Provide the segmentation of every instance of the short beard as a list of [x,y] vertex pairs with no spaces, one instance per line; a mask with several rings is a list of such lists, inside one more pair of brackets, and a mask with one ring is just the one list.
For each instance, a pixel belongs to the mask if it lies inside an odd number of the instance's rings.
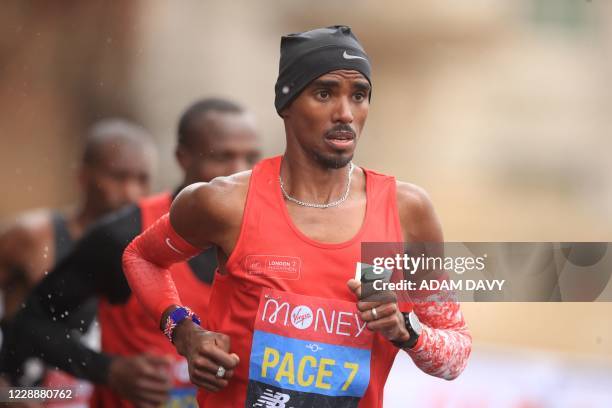
[[348,165],[352,161],[353,157],[352,152],[349,156],[339,155],[329,155],[321,154],[317,152],[313,152],[313,156],[316,162],[320,164],[324,169],[339,169],[344,167]]

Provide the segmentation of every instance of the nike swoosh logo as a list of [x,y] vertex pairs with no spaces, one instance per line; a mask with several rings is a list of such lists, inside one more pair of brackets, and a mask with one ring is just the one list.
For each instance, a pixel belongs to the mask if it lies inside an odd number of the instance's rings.
[[342,55],[344,59],[350,60],[353,59],[362,59],[367,61],[367,59],[363,57],[355,55],[351,55],[344,51]]
[[169,238],[166,238],[165,241],[166,243],[171,249],[180,254],[183,254],[183,252],[179,250],[175,247],[172,244]]

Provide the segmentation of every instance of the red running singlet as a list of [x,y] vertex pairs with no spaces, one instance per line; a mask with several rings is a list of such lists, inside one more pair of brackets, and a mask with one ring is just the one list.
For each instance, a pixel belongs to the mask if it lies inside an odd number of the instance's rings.
[[240,362],[228,387],[216,393],[200,390],[198,401],[201,407],[382,407],[384,385],[398,350],[385,338],[368,330],[357,314],[356,299],[345,283],[355,275],[356,264],[360,259],[362,242],[399,242],[403,240],[396,200],[396,182],[394,178],[365,169],[367,205],[364,221],[358,233],[349,241],[332,244],[318,242],[309,238],[299,231],[290,218],[279,186],[280,156],[260,162],[252,171],[240,234],[234,250],[226,263],[227,275],[215,275],[206,328],[231,336],[231,351],[239,355]]

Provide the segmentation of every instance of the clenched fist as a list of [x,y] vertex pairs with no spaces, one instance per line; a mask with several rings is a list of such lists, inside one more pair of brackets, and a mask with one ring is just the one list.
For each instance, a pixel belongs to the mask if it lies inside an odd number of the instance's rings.
[[163,403],[168,399],[170,390],[172,386],[171,368],[172,357],[159,356],[148,354],[142,354],[140,355],[125,357],[115,357],[112,361],[109,370],[107,382],[109,387],[123,397],[133,402],[136,407],[141,408],[157,407]]
[[226,335],[219,333],[204,330],[199,326],[188,320],[183,320],[175,330],[174,341],[178,352],[187,359],[190,379],[193,384],[213,392],[218,391],[228,385],[228,381],[233,375],[234,369],[239,362],[239,357],[234,353],[230,353],[230,338]]
[[[394,296],[383,296],[381,301],[367,301],[367,299],[359,300],[357,304],[361,319],[367,323],[366,327],[373,332],[378,332],[390,341],[399,342],[405,342],[411,337],[406,328],[404,317],[400,311]],[[361,299],[361,283],[355,279],[351,279],[346,283],[350,290],[356,295],[358,299]]]

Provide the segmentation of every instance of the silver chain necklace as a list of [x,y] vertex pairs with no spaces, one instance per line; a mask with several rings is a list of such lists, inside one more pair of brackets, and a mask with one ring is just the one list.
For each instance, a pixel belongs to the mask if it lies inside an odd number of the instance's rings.
[[342,197],[335,201],[327,203],[322,204],[305,202],[297,199],[289,195],[285,189],[284,184],[282,178],[279,173],[279,177],[280,187],[283,195],[287,200],[299,205],[306,207],[317,208],[327,208],[339,206],[341,204],[347,199],[349,194],[354,166],[351,161],[349,164],[348,176],[347,180],[346,189]]

